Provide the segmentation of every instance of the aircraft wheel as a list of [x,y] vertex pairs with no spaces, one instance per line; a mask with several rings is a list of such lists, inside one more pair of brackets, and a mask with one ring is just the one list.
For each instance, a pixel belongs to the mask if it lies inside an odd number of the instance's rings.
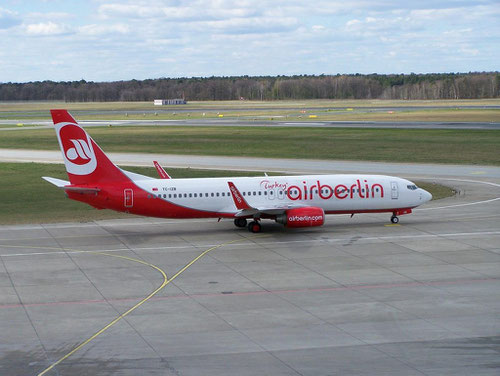
[[260,223],[256,221],[253,221],[248,224],[248,230],[253,233],[259,233],[261,231],[261,227]]
[[235,218],[234,221],[235,226],[241,228],[245,227],[247,226],[247,222],[246,218]]
[[397,216],[393,215],[391,218],[391,222],[394,224],[400,223],[399,222],[399,218]]

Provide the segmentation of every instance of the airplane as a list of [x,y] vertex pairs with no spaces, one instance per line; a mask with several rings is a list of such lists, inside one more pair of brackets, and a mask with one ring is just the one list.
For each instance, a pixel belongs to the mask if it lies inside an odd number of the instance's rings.
[[167,218],[232,218],[237,227],[247,227],[250,232],[257,233],[261,231],[261,219],[270,219],[289,228],[323,226],[326,214],[346,214],[391,212],[391,223],[398,223],[400,215],[410,214],[414,208],[431,200],[433,195],[404,178],[380,175],[351,174],[255,177],[213,178],[197,178],[179,179],[171,178],[155,160],[155,166],[161,179],[157,179],[127,171],[115,165],[89,135],[65,109],[53,109],[51,113],[69,181],[48,177],[42,178],[63,190],[68,198],[88,204],[98,209],[109,209],[138,215]]

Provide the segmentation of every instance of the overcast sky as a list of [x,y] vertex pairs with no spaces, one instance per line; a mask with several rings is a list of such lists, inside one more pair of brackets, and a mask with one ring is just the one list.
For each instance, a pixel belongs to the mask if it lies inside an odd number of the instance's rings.
[[500,0],[317,0],[313,1],[295,0],[149,0],[111,1],[49,0],[41,1],[1,0],[0,5],[0,82],[20,82],[44,80],[71,80],[106,81],[168,77],[251,75],[333,74],[342,73],[407,73],[493,71],[500,70]]

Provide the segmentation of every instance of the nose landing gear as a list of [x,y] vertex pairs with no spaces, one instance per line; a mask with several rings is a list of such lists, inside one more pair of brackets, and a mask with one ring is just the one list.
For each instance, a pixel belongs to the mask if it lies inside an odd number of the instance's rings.
[[394,225],[395,224],[399,223],[399,219],[396,215],[392,215],[391,217],[391,221]]

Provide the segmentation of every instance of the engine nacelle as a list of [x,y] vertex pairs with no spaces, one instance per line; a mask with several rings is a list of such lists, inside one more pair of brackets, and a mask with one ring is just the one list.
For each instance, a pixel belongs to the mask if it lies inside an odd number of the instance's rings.
[[290,228],[322,226],[325,220],[325,215],[323,209],[316,207],[305,207],[301,208],[297,208],[288,210],[283,214],[276,216],[276,222],[284,225]]

